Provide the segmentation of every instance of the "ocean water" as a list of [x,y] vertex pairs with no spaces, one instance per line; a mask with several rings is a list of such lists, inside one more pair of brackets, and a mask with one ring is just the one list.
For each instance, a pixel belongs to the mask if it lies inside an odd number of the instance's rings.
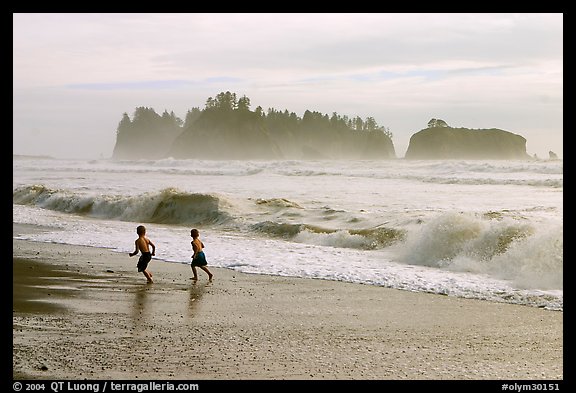
[[221,161],[164,159],[151,161],[77,160],[13,156],[13,219],[15,223],[42,225],[47,230],[17,237],[37,241],[100,247],[123,253],[133,251],[137,225],[144,224],[157,249],[151,268],[155,271],[162,270],[161,263],[190,264],[190,229],[199,228],[209,265],[250,273],[313,278],[361,283],[405,290],[563,310],[563,160],[487,161],[469,160],[297,161]]

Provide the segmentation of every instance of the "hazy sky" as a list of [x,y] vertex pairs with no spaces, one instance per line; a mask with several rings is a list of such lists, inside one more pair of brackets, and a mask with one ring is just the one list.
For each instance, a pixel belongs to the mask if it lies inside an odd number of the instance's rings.
[[527,152],[547,159],[549,149],[563,157],[563,17],[562,13],[480,14],[324,13],[301,14],[297,13],[119,14],[22,13],[13,15],[13,153],[70,158],[109,158],[115,145],[117,126],[125,112],[132,118],[136,106],[152,107],[159,115],[165,110],[172,111],[183,120],[191,107],[204,108],[207,98],[228,91],[250,98],[252,111],[258,106],[293,112],[302,117],[305,110],[365,118],[370,116],[392,132],[397,157],[404,157],[411,135],[426,127],[431,118],[443,119],[452,127],[499,128],[521,135],[527,139]]

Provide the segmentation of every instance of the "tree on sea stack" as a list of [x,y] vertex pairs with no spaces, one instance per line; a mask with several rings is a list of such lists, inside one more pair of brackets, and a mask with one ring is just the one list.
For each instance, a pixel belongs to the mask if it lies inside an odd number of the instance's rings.
[[447,123],[444,120],[432,118],[428,123],[428,128],[445,127],[449,127]]

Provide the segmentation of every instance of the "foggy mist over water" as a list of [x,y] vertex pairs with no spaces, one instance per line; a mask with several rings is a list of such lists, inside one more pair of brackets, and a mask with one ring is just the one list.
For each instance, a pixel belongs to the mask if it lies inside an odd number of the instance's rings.
[[124,112],[131,114],[137,106],[148,106],[160,113],[166,109],[183,118],[191,107],[203,107],[207,98],[228,90],[249,96],[253,107],[286,109],[302,116],[305,110],[373,118],[391,131],[397,156],[403,157],[412,134],[424,128],[431,118],[441,118],[454,127],[499,128],[527,138],[527,153],[546,159],[550,150],[563,157],[563,14],[167,14],[15,14],[13,18],[13,153],[68,158],[108,158],[112,154],[118,125]]

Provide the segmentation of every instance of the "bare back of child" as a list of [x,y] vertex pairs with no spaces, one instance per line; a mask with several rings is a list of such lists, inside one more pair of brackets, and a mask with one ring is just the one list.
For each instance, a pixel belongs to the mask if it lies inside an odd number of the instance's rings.
[[134,252],[128,254],[130,257],[134,256],[141,252],[141,255],[137,264],[138,272],[142,272],[146,278],[148,283],[153,283],[152,277],[152,273],[147,270],[148,265],[152,258],[155,254],[155,245],[146,235],[146,228],[142,225],[138,225],[137,230],[138,237],[135,241],[135,248]]

